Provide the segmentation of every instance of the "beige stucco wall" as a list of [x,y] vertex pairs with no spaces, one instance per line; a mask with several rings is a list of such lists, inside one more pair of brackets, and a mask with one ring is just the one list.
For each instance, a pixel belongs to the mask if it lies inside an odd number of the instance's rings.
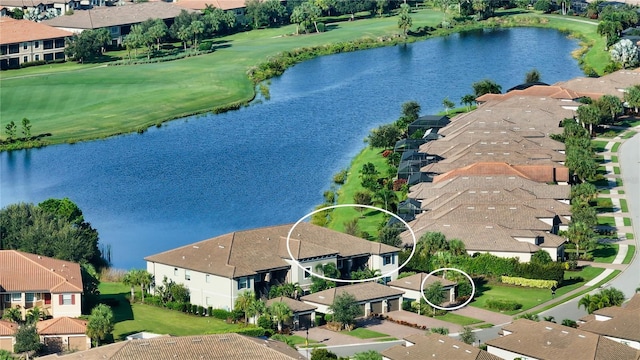
[[[517,358],[526,358],[521,354],[515,353],[513,352],[498,348],[488,345],[487,350],[489,353],[499,357],[506,360],[513,360]],[[538,358],[527,356],[526,359],[529,360],[538,360]]]
[[[53,293],[52,295],[51,304],[52,314],[54,318],[63,317],[77,317],[81,316],[81,312],[82,296],[80,293]],[[74,305],[64,305],[60,304],[60,295],[65,295],[70,294],[75,295]]]
[[[392,263],[387,265],[383,265],[383,259],[385,255],[374,255],[370,256],[369,261],[369,267],[372,269],[379,269],[382,275],[387,274],[391,277],[391,281],[397,279],[398,273],[397,269],[399,265],[398,262],[398,253],[394,253],[390,254],[386,254],[392,256]],[[394,273],[389,274],[392,270]]]
[[[304,278],[305,271],[296,265],[292,260],[288,259],[284,259],[291,267],[289,274],[289,278],[292,283],[297,283],[301,286],[303,290],[308,290],[308,289],[312,282],[310,277]],[[307,261],[301,261],[300,264],[304,267],[310,267],[313,273],[317,273],[316,266],[325,264],[332,263],[337,266],[337,259],[334,255],[334,257]]]

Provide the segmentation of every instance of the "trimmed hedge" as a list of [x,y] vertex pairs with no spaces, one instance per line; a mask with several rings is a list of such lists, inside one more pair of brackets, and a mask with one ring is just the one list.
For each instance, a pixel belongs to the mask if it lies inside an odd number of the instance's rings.
[[485,303],[488,308],[495,310],[504,311],[513,311],[518,310],[522,308],[522,304],[520,304],[514,301],[506,300],[489,300]]
[[226,310],[222,309],[212,309],[209,315],[217,319],[223,320],[227,320],[229,318],[233,318],[233,317],[232,313]]
[[497,278],[501,276],[520,277],[528,279],[553,280],[560,284],[564,277],[564,273],[565,269],[562,263],[555,262],[547,264],[531,263],[521,263],[515,258],[503,258],[486,253],[476,253],[473,257],[463,256],[456,257],[452,265],[472,275],[482,275]]
[[553,287],[557,287],[558,283],[554,280],[549,280],[529,279],[520,277],[516,277],[502,276],[501,278],[501,282],[507,284],[529,287],[548,289],[550,289]]

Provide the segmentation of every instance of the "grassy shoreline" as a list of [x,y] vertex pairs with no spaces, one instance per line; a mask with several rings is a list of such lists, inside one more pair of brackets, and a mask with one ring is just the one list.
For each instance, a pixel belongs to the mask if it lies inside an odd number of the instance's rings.
[[[293,25],[272,29],[255,30],[215,39],[227,45],[210,54],[168,62],[130,66],[81,65],[70,63],[34,67],[0,73],[0,112],[4,121],[12,120],[17,122],[26,117],[31,121],[33,135],[47,133],[53,135],[44,139],[45,145],[94,140],[134,132],[143,132],[151,126],[160,126],[164,122],[190,115],[212,112],[216,109],[238,108],[250,102],[255,97],[255,86],[246,74],[249,69],[284,51],[354,41],[365,38],[381,39],[398,36],[397,17],[384,17],[337,23],[333,29],[324,33],[299,36],[288,36],[296,30]],[[531,20],[547,18],[533,13],[514,15],[505,10],[500,17],[452,29],[439,29],[429,36],[409,38],[408,43],[461,31],[490,27],[542,26],[570,32],[583,33],[585,38],[600,38],[595,32],[595,26],[554,18],[545,23]],[[415,26],[434,26],[442,19],[439,11],[423,9],[412,14]],[[584,59],[592,52],[603,52],[590,44]],[[30,146],[28,144],[14,144],[11,148],[17,149]],[[380,46],[393,45],[394,41],[381,41]],[[0,150],[9,150],[5,144]]]

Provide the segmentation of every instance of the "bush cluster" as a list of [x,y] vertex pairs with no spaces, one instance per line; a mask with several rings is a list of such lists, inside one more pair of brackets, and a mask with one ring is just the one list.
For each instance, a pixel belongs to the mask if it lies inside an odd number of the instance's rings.
[[502,276],[501,281],[502,283],[521,286],[538,288],[549,289],[553,288],[558,286],[558,282],[554,280],[549,280],[529,279],[520,277],[516,277]]
[[473,275],[482,275],[495,278],[502,276],[523,277],[521,278],[544,280],[554,280],[559,284],[563,281],[565,270],[563,264],[555,262],[550,264],[528,263],[521,263],[515,258],[502,258],[486,253],[481,254],[475,254],[471,257],[463,256],[457,257],[454,262],[457,267],[466,272]]
[[502,311],[513,311],[518,310],[522,308],[522,304],[520,304],[514,301],[508,300],[495,300],[491,299],[486,302],[486,306],[490,309]]

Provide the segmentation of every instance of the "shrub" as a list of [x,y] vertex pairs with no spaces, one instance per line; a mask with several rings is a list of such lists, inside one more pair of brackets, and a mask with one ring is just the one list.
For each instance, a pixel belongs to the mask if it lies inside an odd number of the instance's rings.
[[211,316],[213,308],[210,306],[207,308],[207,316]]
[[198,315],[198,305],[192,304],[189,306],[191,307],[190,312],[191,314]]
[[319,313],[315,315],[315,324],[316,326],[320,326],[326,324],[326,322],[324,319],[324,315],[320,313]]
[[557,281],[553,280],[528,279],[520,277],[516,277],[502,276],[501,278],[501,282],[507,284],[529,287],[548,289],[550,289],[553,287],[557,287],[558,283]]
[[384,150],[382,154],[382,157],[387,158],[391,153],[392,155],[393,151],[388,149],[386,150]]
[[522,304],[520,304],[514,301],[506,300],[495,300],[491,299],[486,302],[486,306],[490,309],[502,311],[513,311],[518,310],[522,308]]
[[223,309],[212,309],[209,315],[217,319],[223,320],[227,320],[228,318],[232,318],[232,314],[228,311]]
[[254,337],[261,337],[266,335],[266,331],[264,328],[258,327],[248,327],[246,328],[240,329],[236,331],[235,332],[239,334]]
[[276,325],[273,321],[270,315],[263,315],[258,318],[257,325],[262,328],[267,329],[271,329],[271,330],[275,329]]
[[198,313],[200,316],[204,316],[206,315],[205,310],[206,309],[202,306],[198,306]]
[[344,169],[342,170],[333,176],[333,182],[340,185],[342,184],[346,181],[347,175],[347,171],[348,170]]
[[333,315],[331,314],[325,314],[324,317],[325,322],[327,322],[328,323],[333,321]]

